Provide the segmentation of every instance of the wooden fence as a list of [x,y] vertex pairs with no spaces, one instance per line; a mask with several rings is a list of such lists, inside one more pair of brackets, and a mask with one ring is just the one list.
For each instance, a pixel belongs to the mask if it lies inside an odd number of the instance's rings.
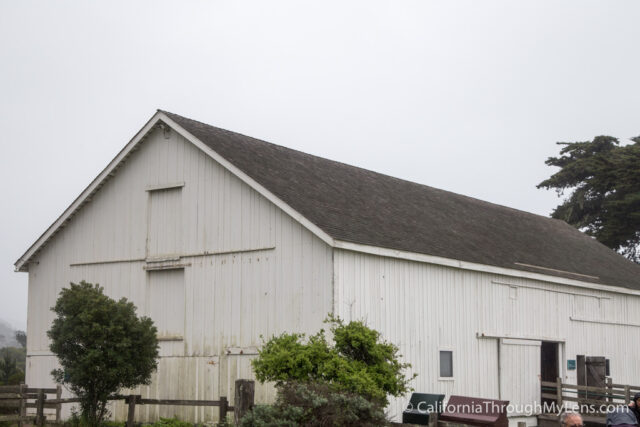
[[[595,387],[578,385],[563,383],[559,377],[556,382],[541,382],[541,398],[552,400],[556,408],[564,408],[573,406],[577,406],[582,414],[584,420],[588,422],[604,423],[607,409],[609,409],[613,406],[626,405],[631,401],[634,394],[640,391],[640,386],[636,386],[613,383],[609,377],[605,387]],[[553,414],[543,414],[542,418],[549,419],[553,417],[557,418],[557,411]]]
[[[20,426],[25,422],[37,422],[44,419],[44,409],[56,409],[56,420],[60,421],[61,407],[61,403],[56,403],[61,399],[62,391],[61,387],[51,388],[31,388],[26,384],[13,386],[0,386],[0,408],[12,409],[17,413],[6,415],[0,415],[0,421],[6,421],[17,422]],[[27,416],[27,408],[36,408],[36,416]],[[48,395],[55,395],[54,399],[47,399]]]
[[[60,386],[56,388],[30,388],[26,385],[18,386],[0,386],[0,408],[15,409],[16,415],[0,415],[0,421],[8,421],[17,422],[20,427],[26,422],[42,426],[46,424],[45,408],[56,410],[56,423],[61,423],[61,405],[80,402],[79,398],[61,398],[62,390]],[[191,400],[169,399],[152,399],[133,394],[113,396],[107,400],[111,401],[124,400],[128,406],[127,427],[134,427],[136,405],[154,405],[199,406],[219,407],[219,420],[225,420],[229,411],[233,410],[236,424],[253,405],[254,397],[254,382],[250,380],[244,380],[240,379],[235,382],[235,407],[229,405],[227,397],[223,396],[218,400]],[[27,408],[36,408],[36,415],[27,416]],[[53,399],[48,398],[49,393],[55,395]]]

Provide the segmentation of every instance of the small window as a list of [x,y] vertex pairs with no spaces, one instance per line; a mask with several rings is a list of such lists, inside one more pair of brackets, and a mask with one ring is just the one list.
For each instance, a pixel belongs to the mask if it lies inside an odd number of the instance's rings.
[[440,351],[440,377],[445,378],[453,378],[453,370],[452,351]]

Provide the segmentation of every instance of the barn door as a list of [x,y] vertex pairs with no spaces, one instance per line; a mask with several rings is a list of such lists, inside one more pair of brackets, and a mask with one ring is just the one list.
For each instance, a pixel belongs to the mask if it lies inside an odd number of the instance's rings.
[[182,248],[182,187],[164,189],[149,191],[148,219],[147,240],[147,258],[153,258],[164,257],[179,254]]
[[[606,358],[599,356],[588,356],[578,355],[577,357],[578,371],[577,385],[584,385],[592,387],[605,388],[606,386]],[[600,396],[596,392],[589,396],[589,392],[583,391],[579,393],[580,397],[588,397],[595,400],[604,400],[604,396]]]
[[526,405],[530,405],[540,401],[540,388],[539,377],[540,373],[541,341],[513,339],[499,339],[499,353],[500,399],[510,401],[516,411],[508,416],[524,415]]

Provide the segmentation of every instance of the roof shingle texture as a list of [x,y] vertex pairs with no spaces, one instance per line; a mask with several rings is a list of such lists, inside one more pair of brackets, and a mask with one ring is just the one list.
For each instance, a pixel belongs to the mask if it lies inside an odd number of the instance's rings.
[[[607,247],[562,221],[513,209],[315,156],[218,128],[171,113],[162,111],[174,121],[335,239],[356,243],[424,254],[499,267],[528,271],[596,283],[640,290],[640,266],[626,259]],[[544,268],[527,267],[521,263]],[[595,276],[589,278],[572,274]]]

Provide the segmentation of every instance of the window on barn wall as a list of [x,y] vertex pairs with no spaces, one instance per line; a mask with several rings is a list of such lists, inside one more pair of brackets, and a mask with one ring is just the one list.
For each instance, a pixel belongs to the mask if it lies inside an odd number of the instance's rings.
[[154,258],[179,254],[182,248],[182,186],[173,185],[175,186],[157,187],[148,190],[149,194],[147,240],[147,258]]
[[452,359],[453,351],[444,350],[440,352],[440,361],[439,365],[440,369],[440,374],[438,375],[442,378],[453,378],[453,361]]
[[158,330],[158,338],[166,340],[176,340],[183,339],[185,326],[185,292],[184,269],[173,269],[169,270],[148,271],[149,279],[148,298],[149,315],[153,321]]

